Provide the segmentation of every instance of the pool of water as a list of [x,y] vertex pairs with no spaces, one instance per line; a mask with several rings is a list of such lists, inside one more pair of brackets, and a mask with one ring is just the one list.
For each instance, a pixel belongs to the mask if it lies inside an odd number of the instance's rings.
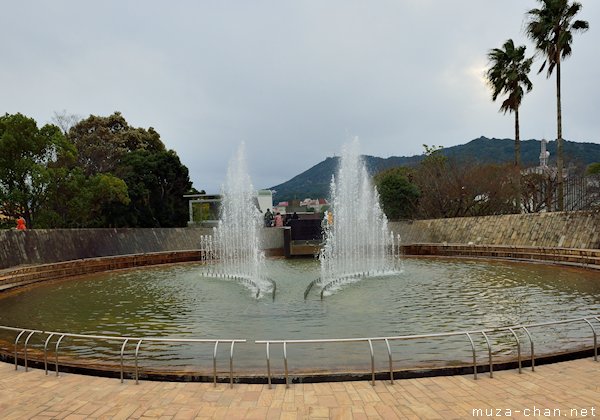
[[[600,282],[595,272],[547,265],[476,260],[404,258],[398,275],[371,278],[341,287],[321,300],[318,286],[304,299],[304,292],[308,284],[319,276],[319,262],[306,259],[272,259],[267,261],[268,276],[277,282],[277,293],[274,301],[268,293],[256,300],[254,292],[237,282],[201,276],[208,268],[200,264],[184,264],[114,272],[43,284],[0,299],[0,325],[64,332],[141,337],[145,336],[198,338],[247,339],[248,343],[238,345],[235,350],[236,369],[256,371],[265,369],[265,348],[253,340],[381,337],[469,330],[574,318],[600,313]],[[300,369],[331,370],[369,367],[368,345],[364,343],[351,344],[318,344],[289,346],[288,355],[292,366]],[[397,366],[444,365],[470,360],[470,347],[463,337],[444,339],[413,340],[393,345]],[[187,345],[144,344],[141,354],[147,364],[163,366],[211,365],[213,345]],[[531,331],[536,340],[536,353],[553,352],[591,343],[591,331],[587,325],[558,327]],[[60,347],[76,357],[114,360],[119,345],[66,340]],[[515,355],[514,338],[501,334],[491,338],[495,356]],[[282,369],[282,349],[274,345],[271,350],[274,370]],[[375,348],[379,364],[385,365],[385,348]],[[229,349],[221,346],[219,359],[227,360]],[[0,332],[5,341],[14,340],[14,334]],[[483,358],[485,348],[477,341]]]

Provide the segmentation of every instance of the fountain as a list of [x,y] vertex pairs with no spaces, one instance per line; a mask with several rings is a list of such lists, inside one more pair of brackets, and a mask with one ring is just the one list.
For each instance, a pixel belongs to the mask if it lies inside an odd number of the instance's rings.
[[[141,373],[169,379],[180,374],[187,380],[222,377],[228,364],[231,384],[235,374],[240,381],[257,382],[265,370],[265,342],[267,362],[265,382],[277,377],[288,379],[288,358],[297,375],[307,381],[324,374],[359,375],[374,372],[423,372],[423,368],[461,371],[481,352],[497,363],[521,361],[521,342],[528,346],[524,353],[536,358],[596,349],[597,314],[600,310],[600,287],[595,270],[557,269],[557,265],[531,264],[513,261],[403,258],[401,275],[395,267],[399,250],[358,151],[358,140],[345,147],[338,172],[332,184],[332,218],[326,217],[324,246],[319,259],[265,259],[259,247],[261,216],[254,203],[254,191],[246,169],[243,143],[230,163],[224,190],[219,227],[200,239],[200,253],[193,252],[192,260],[203,254],[204,261],[194,264],[139,268],[58,279],[65,272],[60,262],[52,272],[42,265],[48,281],[39,281],[38,272],[32,272],[35,283],[15,293],[0,293],[0,359],[5,360],[18,353],[43,367],[47,348],[57,365],[85,369],[88,365],[116,373],[138,372],[138,351]],[[323,295],[351,282],[358,282],[326,302],[307,298],[299,304],[305,280],[319,277]],[[276,301],[256,300],[237,281],[260,296],[275,288],[267,277],[277,278],[282,290]],[[98,259],[74,261],[78,268],[95,267]],[[30,267],[16,268],[10,282],[20,279]],[[230,341],[227,337],[237,337],[234,369],[234,346],[216,346]],[[554,324],[543,320],[562,320]]]
[[264,255],[260,248],[259,232],[262,222],[262,216],[255,203],[256,199],[254,189],[248,174],[245,157],[245,146],[242,142],[236,154],[229,163],[226,180],[222,188],[222,198],[218,228],[213,229],[213,235],[202,237],[200,246],[204,251],[206,259],[217,259],[218,263],[210,266],[210,270],[204,275],[215,277],[231,279],[241,282],[256,292],[256,297],[260,297],[262,291],[274,290],[274,283],[262,275],[264,263]]
[[321,275],[319,283],[322,288],[322,293],[335,286],[355,281],[361,278],[386,275],[395,273],[395,243],[393,233],[388,231],[387,219],[380,206],[378,193],[372,184],[364,163],[359,154],[359,143],[356,137],[351,143],[344,146],[337,174],[337,179],[333,176],[330,189],[332,205],[332,212],[324,217],[324,245],[320,253]]

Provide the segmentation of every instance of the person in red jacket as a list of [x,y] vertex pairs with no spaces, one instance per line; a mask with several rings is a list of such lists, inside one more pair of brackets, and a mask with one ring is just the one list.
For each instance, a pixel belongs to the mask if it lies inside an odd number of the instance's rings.
[[19,230],[23,231],[27,229],[25,220],[23,217],[19,217],[16,222],[17,222],[17,224],[16,229]]

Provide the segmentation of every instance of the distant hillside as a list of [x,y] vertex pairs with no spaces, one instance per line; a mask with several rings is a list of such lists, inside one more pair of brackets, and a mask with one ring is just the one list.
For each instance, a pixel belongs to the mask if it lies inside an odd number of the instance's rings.
[[[274,202],[285,201],[293,199],[328,197],[331,178],[336,171],[339,157],[328,157],[323,161],[289,180],[283,183],[269,188],[276,191]],[[442,149],[443,154],[453,159],[484,163],[499,163],[512,162],[514,158],[514,139],[491,139],[484,137],[480,137],[465,144]],[[587,165],[594,162],[600,162],[600,144],[565,141],[564,146],[565,162],[580,165]],[[417,164],[423,157],[422,154],[408,157],[395,157],[383,158],[371,156],[363,156],[368,170],[372,175],[389,168],[399,166],[411,166]],[[521,158],[524,167],[537,165],[539,162],[540,140],[522,140],[521,145]],[[556,141],[548,142],[547,149],[550,153],[549,165],[555,164],[556,150]]]

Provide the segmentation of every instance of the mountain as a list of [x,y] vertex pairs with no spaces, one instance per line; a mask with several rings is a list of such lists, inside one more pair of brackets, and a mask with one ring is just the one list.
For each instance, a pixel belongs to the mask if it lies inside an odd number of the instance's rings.
[[[339,157],[327,157],[325,160],[285,182],[269,189],[276,191],[273,198],[275,202],[297,199],[328,197],[331,178],[337,169]],[[450,158],[460,161],[466,161],[482,163],[505,163],[514,161],[514,139],[503,139],[487,138],[482,136],[467,143],[442,149],[441,153]],[[595,162],[600,162],[600,144],[565,141],[564,148],[565,164],[586,165]],[[410,166],[418,164],[425,156],[421,155],[383,158],[365,155],[363,157],[368,171],[372,175],[389,168],[399,166]],[[540,140],[521,140],[521,153],[522,165],[526,167],[539,165]],[[556,150],[556,142],[552,141],[547,144],[547,149],[550,154],[549,165],[555,164]]]

